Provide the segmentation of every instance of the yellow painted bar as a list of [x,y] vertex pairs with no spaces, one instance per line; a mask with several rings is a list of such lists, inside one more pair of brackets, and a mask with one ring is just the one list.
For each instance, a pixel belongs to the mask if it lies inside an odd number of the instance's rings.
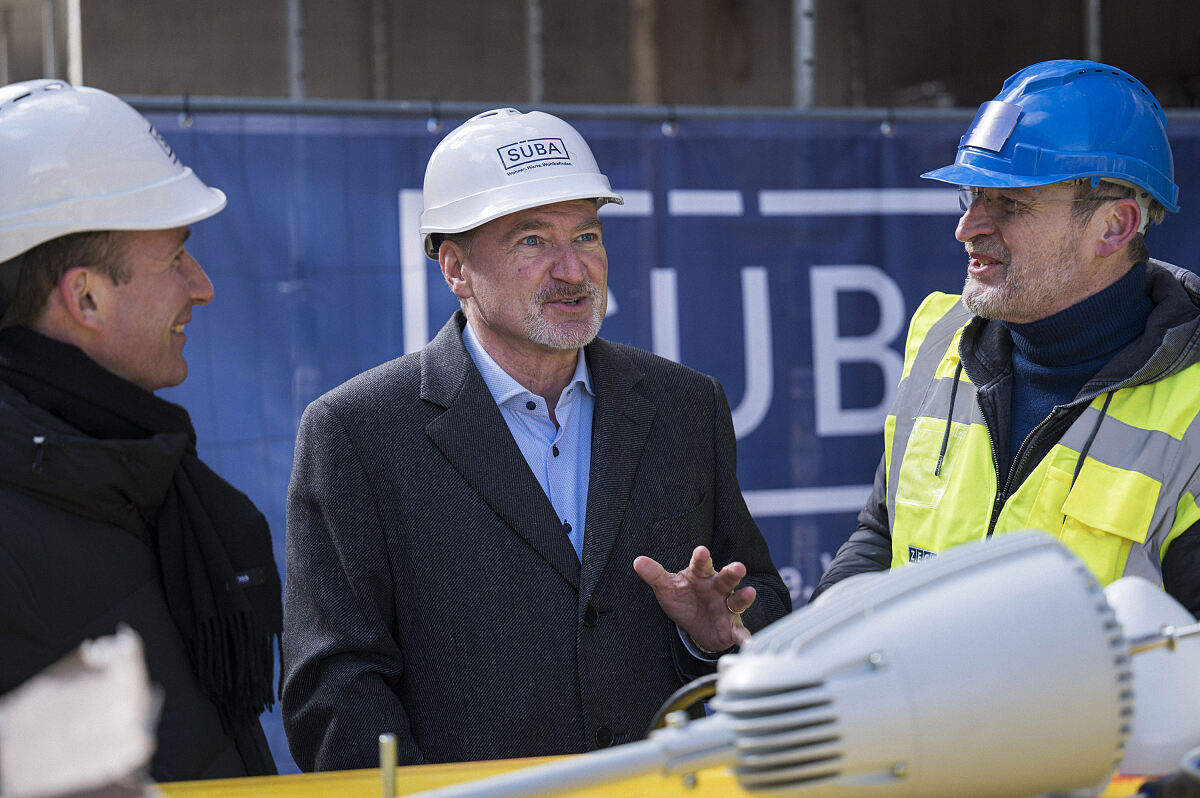
[[[166,798],[320,798],[378,798],[381,794],[379,769],[367,769],[283,776],[167,783],[158,785]],[[571,798],[601,798],[647,796],[658,798],[726,798],[730,796],[751,796],[755,794],[741,790],[731,772],[722,767],[698,771],[695,788],[685,786],[681,777],[667,777],[651,774],[609,783],[571,793]],[[541,757],[508,760],[399,767],[396,771],[396,795],[403,796],[456,783],[478,779],[504,772],[557,760],[562,757]],[[1126,798],[1136,793],[1143,779],[1117,776],[1108,786],[1100,798]]]

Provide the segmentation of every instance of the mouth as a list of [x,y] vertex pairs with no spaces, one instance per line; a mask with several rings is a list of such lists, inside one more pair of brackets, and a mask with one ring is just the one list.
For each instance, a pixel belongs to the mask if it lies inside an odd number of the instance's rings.
[[553,281],[536,294],[533,299],[545,311],[562,314],[565,320],[580,318],[591,314],[599,303],[603,302],[602,290],[589,281],[570,285],[557,281]]
[[971,274],[976,275],[990,271],[997,267],[1001,267],[1005,264],[1001,259],[993,256],[985,252],[976,250],[968,250],[967,254],[969,258],[968,271]]
[[591,299],[587,293],[576,295],[565,295],[550,297],[545,300],[544,304],[548,306],[557,306],[568,309],[574,309],[584,305]]

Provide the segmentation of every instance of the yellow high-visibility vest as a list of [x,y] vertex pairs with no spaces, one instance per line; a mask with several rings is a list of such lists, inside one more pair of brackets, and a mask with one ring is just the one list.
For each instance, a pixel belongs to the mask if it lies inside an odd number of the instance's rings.
[[[1137,575],[1162,584],[1162,559],[1170,543],[1200,519],[1200,509],[1190,487],[1200,470],[1200,367],[1199,362],[1158,382],[1119,389],[1096,397],[1000,507],[992,534],[1033,528],[1051,533],[1079,557],[1103,586],[1124,575]],[[935,293],[924,301],[911,320],[900,387],[885,425],[886,500],[891,523],[893,567],[939,553],[954,545],[987,537],[997,502],[998,480],[993,444],[975,396],[976,387],[959,367],[959,341],[970,316],[955,295]]]

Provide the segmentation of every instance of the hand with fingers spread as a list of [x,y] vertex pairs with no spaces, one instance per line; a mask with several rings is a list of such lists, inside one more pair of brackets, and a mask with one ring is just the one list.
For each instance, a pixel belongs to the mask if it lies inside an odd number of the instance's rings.
[[749,640],[751,633],[742,623],[741,614],[755,602],[756,592],[753,586],[737,587],[746,574],[746,567],[740,562],[731,562],[717,572],[706,546],[697,546],[686,569],[672,574],[651,557],[639,556],[634,560],[633,566],[639,577],[651,587],[661,608],[702,650],[710,653],[723,651],[735,645],[742,645]]

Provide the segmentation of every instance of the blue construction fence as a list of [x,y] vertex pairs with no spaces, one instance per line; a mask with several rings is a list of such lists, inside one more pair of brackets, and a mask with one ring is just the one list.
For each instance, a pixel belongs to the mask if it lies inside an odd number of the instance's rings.
[[[954,188],[918,178],[921,173],[950,162],[971,114],[947,118],[783,118],[771,116],[661,120],[646,118],[572,119],[626,204],[602,208],[610,267],[609,312],[600,335],[651,350],[719,378],[730,398],[738,440],[740,485],[797,605],[804,602],[832,555],[853,529],[882,449],[881,424],[900,372],[906,319],[926,293],[961,288],[967,258],[953,234],[959,212]],[[162,394],[190,409],[203,459],[257,502],[271,523],[277,560],[283,568],[285,502],[298,420],[309,401],[364,369],[422,347],[457,306],[434,262],[424,258],[418,229],[424,166],[436,143],[464,117],[430,120],[422,116],[213,112],[187,116],[151,111],[151,120],[188,166],[230,198],[226,211],[194,226],[189,246],[215,284],[215,302],[195,311],[186,348],[191,373],[186,383]],[[1200,120],[1186,116],[1170,124],[1183,210],[1147,236],[1153,256],[1193,268],[1190,234],[1200,217],[1191,189],[1200,187]],[[282,772],[294,772],[276,711],[263,718]]]

